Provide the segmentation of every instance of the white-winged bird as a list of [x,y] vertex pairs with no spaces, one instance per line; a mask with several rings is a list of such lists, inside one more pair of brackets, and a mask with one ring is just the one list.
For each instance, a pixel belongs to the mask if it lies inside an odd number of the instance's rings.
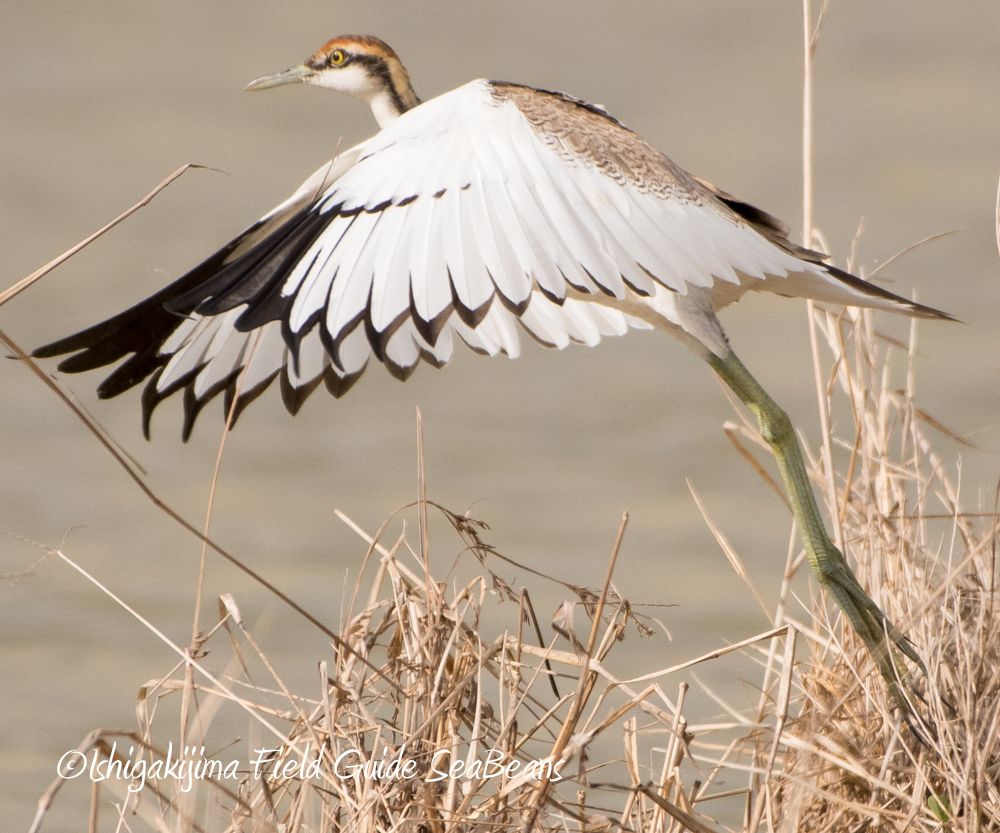
[[300,66],[253,81],[248,91],[301,82],[353,94],[369,102],[381,131],[316,171],[294,195],[182,278],[112,319],[35,351],[37,358],[73,353],[58,368],[76,373],[127,359],[98,387],[101,398],[113,397],[147,379],[143,395],[144,431],[158,402],[183,390],[186,439],[202,406],[222,391],[241,410],[279,376],[283,400],[293,414],[321,381],[338,397],[361,375],[371,355],[404,380],[421,359],[438,367],[449,361],[455,334],[479,353],[517,355],[519,326],[544,345],[562,347],[573,341],[595,346],[604,335],[622,335],[630,326],[666,330],[707,361],[754,414],[775,455],[812,568],[859,633],[905,711],[891,645],[919,664],[912,646],[868,597],[824,529],[790,421],[735,356],[715,312],[752,290],[946,320],[945,313],[900,298],[828,264],[826,256],[794,244],[779,220],[687,173],[600,108],[559,93],[479,79],[421,104],[398,57],[382,40],[365,35],[332,39]]

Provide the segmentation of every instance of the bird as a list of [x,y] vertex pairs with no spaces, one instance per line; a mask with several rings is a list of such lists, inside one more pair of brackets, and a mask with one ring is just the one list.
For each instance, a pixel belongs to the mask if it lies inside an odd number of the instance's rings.
[[920,318],[954,320],[944,312],[904,299],[834,266],[826,255],[793,243],[785,223],[684,170],[602,108],[560,92],[480,78],[422,103],[399,57],[383,40],[368,35],[334,37],[299,66],[256,79],[245,88],[252,92],[300,82],[345,93],[368,101],[380,131],[339,155],[311,175],[294,194],[182,277],[119,315],[33,351],[37,359],[66,355],[58,370],[74,374],[123,361],[97,388],[100,398],[112,398],[143,382],[143,430],[149,438],[152,413],[160,402],[182,391],[186,441],[203,406],[221,392],[234,417],[278,378],[283,402],[293,415],[321,382],[337,398],[348,391],[373,357],[403,381],[421,361],[440,368],[450,359],[457,338],[478,353],[518,355],[520,329],[547,347],[587,344],[637,328],[665,331],[705,360],[751,410],[775,455],[810,564],[860,635],[901,707],[906,708],[895,650],[919,665],[916,650],[867,595],[826,533],[790,421],[736,356],[716,313],[748,292],[766,292],[834,304],[872,308]]

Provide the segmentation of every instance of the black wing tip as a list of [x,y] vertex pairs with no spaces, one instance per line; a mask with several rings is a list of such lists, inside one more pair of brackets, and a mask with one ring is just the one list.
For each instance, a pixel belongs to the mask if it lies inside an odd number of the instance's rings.
[[932,307],[904,298],[877,285],[827,263],[817,260],[812,261],[819,263],[829,274],[848,286],[864,294],[897,304],[900,308],[898,312],[924,319],[948,321],[958,323],[964,323],[950,314]]
[[943,311],[911,301],[909,305],[912,314],[917,317],[933,320],[939,320],[962,324],[966,323],[965,322]]
[[382,362],[390,374],[392,376],[401,382],[406,382],[412,375],[415,371],[419,360],[410,365],[400,365],[386,357]]
[[[151,423],[152,415],[158,404],[170,395],[172,391],[166,392],[157,391],[157,384],[164,368],[160,367],[155,371],[143,390],[141,399],[142,419],[142,429],[144,437],[147,441],[151,441]],[[102,395],[99,389],[98,394],[100,398],[111,398]]]
[[234,428],[238,419],[247,407],[265,392],[279,374],[281,370],[276,370],[252,389],[240,391],[234,407],[232,402],[236,396],[240,378],[235,379],[225,390],[224,408],[226,414],[232,413],[232,418],[230,424],[230,429]]
[[334,370],[332,366],[328,366],[324,372],[323,377],[326,389],[333,396],[338,399],[347,393],[361,377],[367,367],[367,360],[361,369],[355,372],[344,375],[340,375]]
[[[65,361],[71,361],[79,356],[88,354],[120,330],[124,323],[131,323],[131,318],[126,316],[146,302],[140,302],[140,304],[108,319],[85,329],[37,348],[30,353],[33,358],[45,359],[52,358],[72,353],[79,353]],[[110,363],[113,359],[104,363]]]
[[280,374],[280,387],[282,400],[289,414],[296,416],[306,401],[324,379],[322,373],[304,385],[297,387],[293,385],[288,374],[288,365],[284,364]]
[[67,342],[76,337],[69,337],[34,349],[30,354],[31,358],[42,359],[48,359],[64,355],[77,349],[73,345],[66,346]]
[[[157,345],[155,354],[145,353],[136,353],[119,366],[101,382],[97,389],[98,397],[103,400],[113,398],[129,390],[155,374],[154,381],[159,377],[158,373],[167,363],[170,356],[159,354]],[[70,368],[64,367],[78,356],[75,356],[58,366],[61,371],[76,373],[91,369],[91,366],[74,366]]]
[[181,435],[182,441],[186,444],[189,440],[193,430],[194,425],[200,412],[206,403],[194,395],[193,386],[184,387],[183,403],[184,409],[184,418]]

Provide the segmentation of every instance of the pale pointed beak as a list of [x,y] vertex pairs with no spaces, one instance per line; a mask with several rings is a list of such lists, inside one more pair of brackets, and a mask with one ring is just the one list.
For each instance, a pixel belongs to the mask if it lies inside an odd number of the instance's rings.
[[245,87],[245,91],[256,91],[293,83],[306,82],[315,72],[304,64],[297,67],[292,68],[256,79]]

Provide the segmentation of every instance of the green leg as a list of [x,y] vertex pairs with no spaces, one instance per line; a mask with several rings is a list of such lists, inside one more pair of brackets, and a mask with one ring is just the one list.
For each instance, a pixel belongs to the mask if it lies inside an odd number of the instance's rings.
[[768,395],[731,350],[725,358],[710,355],[709,364],[757,418],[763,439],[772,447],[810,564],[820,583],[835,600],[867,647],[877,667],[888,684],[895,701],[905,715],[911,713],[912,708],[902,689],[903,679],[908,680],[906,669],[892,650],[893,646],[918,665],[922,664],[912,645],[868,596],[853,574],[844,557],[828,537],[815,500],[797,440],[789,417]]

